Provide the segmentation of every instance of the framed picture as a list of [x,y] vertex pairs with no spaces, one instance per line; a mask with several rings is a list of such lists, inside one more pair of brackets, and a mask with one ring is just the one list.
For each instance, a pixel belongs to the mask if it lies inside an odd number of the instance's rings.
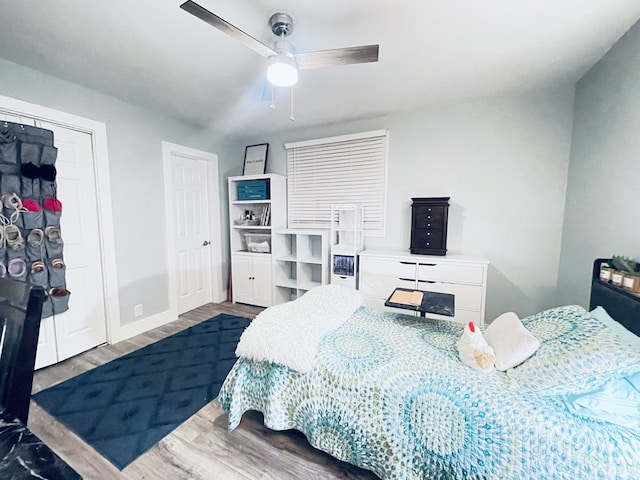
[[268,150],[268,142],[263,144],[251,145],[246,147],[244,160],[243,175],[260,175],[265,173]]

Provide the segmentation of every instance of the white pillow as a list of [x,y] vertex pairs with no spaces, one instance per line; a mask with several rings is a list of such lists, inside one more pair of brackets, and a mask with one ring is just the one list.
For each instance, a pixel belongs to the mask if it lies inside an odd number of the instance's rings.
[[485,332],[484,337],[487,342],[493,349],[496,357],[495,364],[496,369],[500,371],[505,371],[522,363],[534,354],[540,346],[540,341],[530,333],[522,323],[516,314],[512,312],[507,312],[496,318],[487,328]]

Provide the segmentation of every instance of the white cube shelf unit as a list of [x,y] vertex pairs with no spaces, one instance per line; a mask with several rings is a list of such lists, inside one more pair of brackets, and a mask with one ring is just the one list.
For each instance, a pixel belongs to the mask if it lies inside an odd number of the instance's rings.
[[307,291],[317,286],[327,284],[329,280],[329,260],[328,231],[316,229],[277,229],[272,232],[273,296],[275,304],[283,303],[300,297]]
[[332,205],[330,229],[331,273],[331,283],[357,288],[358,268],[358,252],[363,249],[364,224],[363,209],[360,205],[352,204]]
[[286,227],[287,222],[286,203],[286,177],[275,174],[236,176],[228,178],[230,240],[233,302],[244,303],[267,307],[273,305],[272,257],[273,229]]

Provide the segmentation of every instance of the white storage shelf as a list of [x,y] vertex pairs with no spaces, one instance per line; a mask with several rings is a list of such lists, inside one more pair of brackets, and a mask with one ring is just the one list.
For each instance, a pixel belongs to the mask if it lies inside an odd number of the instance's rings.
[[363,246],[363,211],[361,207],[357,205],[333,205],[331,215],[331,252],[336,253],[340,252],[347,253],[353,253],[362,250]]
[[[266,174],[264,175],[254,175],[229,177],[228,182],[230,238],[230,246],[231,252],[247,252],[246,234],[266,235],[270,236],[273,229],[286,227],[286,177],[274,174]],[[268,195],[264,198],[245,200],[238,200],[238,185],[248,181],[263,181],[268,182]],[[244,222],[243,218],[246,211],[254,213],[254,221]],[[267,208],[269,212],[269,217],[265,225],[260,223]]]
[[[273,229],[286,227],[286,177],[274,174],[238,176],[228,178],[229,220],[233,301],[266,307],[273,305],[273,278],[272,253]],[[268,182],[267,194],[258,199],[238,200],[238,185],[248,181]],[[244,221],[246,211],[254,213],[253,221]],[[266,215],[267,209],[269,213],[268,219]]]
[[275,304],[296,299],[314,287],[328,283],[328,234],[327,230],[303,229],[282,229],[273,231],[272,236],[273,259],[274,299]]
[[456,254],[441,256],[413,255],[404,251],[366,250],[359,253],[360,273],[359,289],[363,296],[365,305],[379,310],[389,310],[406,314],[411,314],[409,310],[395,309],[383,306],[386,300],[396,287],[451,294],[455,295],[455,316],[451,317],[429,314],[428,317],[455,321],[463,323],[474,321],[478,326],[484,323],[486,289],[488,262],[485,258],[479,256]]
[[331,231],[330,235],[331,249],[331,283],[349,286],[353,288],[357,288],[358,270],[357,253],[363,249],[364,221],[362,206],[353,204],[346,205],[333,205],[331,213]]

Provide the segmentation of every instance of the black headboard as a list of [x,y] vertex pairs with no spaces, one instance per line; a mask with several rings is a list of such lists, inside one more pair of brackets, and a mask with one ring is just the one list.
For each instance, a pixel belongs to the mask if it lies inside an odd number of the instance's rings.
[[602,263],[608,262],[608,259],[596,259],[594,263],[591,286],[590,311],[598,306],[602,306],[609,314],[613,318],[627,329],[640,336],[640,297],[634,295],[618,287],[600,280],[600,267]]

